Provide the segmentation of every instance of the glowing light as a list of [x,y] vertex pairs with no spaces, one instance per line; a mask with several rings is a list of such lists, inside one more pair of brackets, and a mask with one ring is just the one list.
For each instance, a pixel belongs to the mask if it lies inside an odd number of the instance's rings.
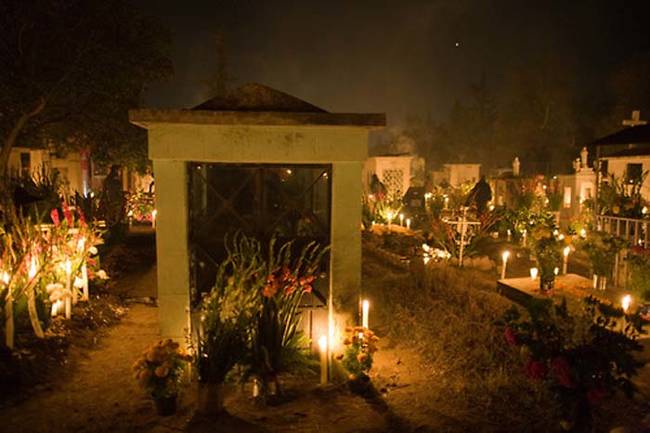
[[631,295],[627,294],[628,295],[624,295],[621,300],[621,305],[625,313],[627,313],[632,303],[632,299]]
[[36,258],[32,258],[28,269],[28,276],[30,280],[34,278],[35,277],[37,273],[38,265]]
[[374,200],[375,198],[374,194],[368,194],[368,199],[370,200]]
[[406,220],[406,225],[407,229],[411,230],[410,229],[411,225],[411,220],[412,219],[408,218]]
[[8,272],[4,271],[3,271],[0,278],[1,278],[2,282],[6,285],[8,285],[10,281],[10,276]]
[[393,212],[392,211],[388,211],[386,215],[386,217],[388,221],[388,225],[390,225],[394,216]]
[[320,351],[320,381],[321,385],[327,384],[328,380],[328,337],[324,335],[319,338],[318,343]]
[[399,214],[400,224],[402,227],[404,224],[404,215],[405,214],[401,213]]
[[71,274],[72,270],[72,264],[70,260],[68,259],[67,258],[63,265],[64,270],[68,276]]
[[81,237],[78,241],[77,245],[77,249],[80,253],[81,252],[83,251],[85,247],[85,243],[86,241],[85,237]]
[[428,192],[424,194],[424,198],[427,199],[427,200],[432,198],[433,194],[430,192]]
[[369,328],[369,301],[365,298],[362,302],[362,326],[365,328]]
[[564,257],[568,257],[570,253],[571,249],[570,246],[566,246],[563,250],[563,253]]
[[539,271],[537,267],[532,267],[534,268],[530,268],[530,276],[532,280],[536,280],[538,275]]
[[585,238],[586,238],[587,234],[587,233],[586,229],[582,228],[579,233],[580,237]]
[[559,267],[555,267],[554,270],[554,275],[557,276],[559,275]]
[[645,206],[644,205],[641,211],[643,215],[646,215],[648,212],[648,208]]
[[507,250],[502,252],[502,264],[501,275],[501,279],[505,279],[506,275],[506,272],[507,262],[510,255],[510,251]]
[[292,174],[292,170],[290,169],[286,169],[286,173],[287,175],[291,175]]

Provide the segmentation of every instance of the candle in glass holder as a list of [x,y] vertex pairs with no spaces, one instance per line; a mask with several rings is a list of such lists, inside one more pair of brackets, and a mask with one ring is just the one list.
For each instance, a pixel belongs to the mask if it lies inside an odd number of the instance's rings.
[[570,249],[571,250],[569,246],[566,246],[563,250],[563,267],[562,272],[563,274],[567,274],[568,262],[568,257],[570,253]]
[[624,295],[621,300],[621,305],[623,309],[623,311],[627,314],[628,311],[632,303],[632,299],[631,295],[627,294],[628,295]]
[[510,252],[507,250],[502,253],[502,264],[501,275],[501,279],[505,279],[506,275],[506,272],[507,262],[510,255]]
[[328,349],[327,350],[328,342],[327,336],[324,335],[319,338],[318,342],[320,351],[320,384],[323,385],[327,384],[328,380],[328,359],[327,355]]
[[369,301],[365,298],[362,302],[362,326],[365,328],[369,328]]
[[530,276],[532,280],[536,280],[538,275],[539,271],[537,267],[534,267],[530,268]]

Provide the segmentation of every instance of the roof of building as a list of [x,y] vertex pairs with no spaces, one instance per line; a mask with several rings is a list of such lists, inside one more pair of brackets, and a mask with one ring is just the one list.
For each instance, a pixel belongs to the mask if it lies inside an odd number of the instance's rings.
[[224,97],[214,97],[190,109],[138,109],[129,111],[129,118],[131,122],[145,128],[153,124],[179,123],[190,124],[236,125],[344,126],[374,128],[386,126],[386,113],[332,113],[288,94],[257,83],[251,83],[242,86]]
[[216,111],[279,112],[320,113],[326,113],[327,111],[300,99],[280,91],[258,83],[249,83],[245,84],[224,96],[216,96],[192,108],[192,110]]
[[650,143],[650,125],[639,125],[626,128],[601,138],[591,143],[593,145],[602,146],[623,144],[627,144]]
[[632,148],[624,149],[613,153],[609,155],[601,156],[601,159],[614,158],[620,158],[640,156],[650,156],[650,147],[634,147]]

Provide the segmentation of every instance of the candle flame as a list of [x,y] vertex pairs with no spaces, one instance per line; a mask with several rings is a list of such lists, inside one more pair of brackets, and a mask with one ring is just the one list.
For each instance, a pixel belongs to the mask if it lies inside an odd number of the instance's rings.
[[327,336],[323,335],[319,338],[318,342],[321,352],[325,352],[327,349],[328,344],[328,340]]
[[627,313],[632,303],[632,299],[631,295],[627,294],[622,297],[621,304],[623,309],[625,313]]

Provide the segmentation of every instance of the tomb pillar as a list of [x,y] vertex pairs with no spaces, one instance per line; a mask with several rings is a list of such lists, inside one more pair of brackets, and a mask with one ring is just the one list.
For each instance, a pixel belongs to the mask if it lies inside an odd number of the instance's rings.
[[188,243],[188,209],[187,172],[186,163],[182,161],[156,159],[153,163],[156,182],[155,204],[157,212],[156,225],[156,231],[158,310],[160,318],[160,332],[162,337],[183,341],[186,333],[189,328],[189,317],[188,313],[190,296],[189,289],[190,277]]

